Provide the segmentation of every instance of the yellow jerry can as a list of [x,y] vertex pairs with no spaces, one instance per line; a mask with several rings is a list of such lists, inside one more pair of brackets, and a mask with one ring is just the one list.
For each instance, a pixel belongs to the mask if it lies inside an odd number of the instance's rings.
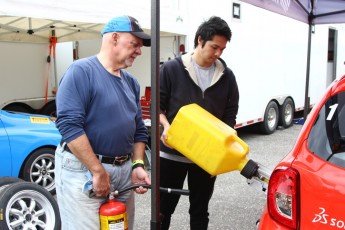
[[224,173],[236,170],[241,171],[248,161],[246,157],[249,151],[248,145],[241,139],[237,135],[236,131],[226,124],[198,105],[196,104],[192,104],[181,107],[178,113],[172,123],[168,133],[167,143],[186,157],[213,176]]

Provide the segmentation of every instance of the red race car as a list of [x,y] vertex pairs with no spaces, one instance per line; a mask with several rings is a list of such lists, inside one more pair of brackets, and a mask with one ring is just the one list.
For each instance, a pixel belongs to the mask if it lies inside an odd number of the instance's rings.
[[301,229],[305,230],[338,229],[345,229],[345,75],[342,78],[335,81],[329,86],[321,100],[313,108],[305,122],[293,149],[275,168],[271,175],[268,187],[267,202],[257,228],[261,230],[282,230]]

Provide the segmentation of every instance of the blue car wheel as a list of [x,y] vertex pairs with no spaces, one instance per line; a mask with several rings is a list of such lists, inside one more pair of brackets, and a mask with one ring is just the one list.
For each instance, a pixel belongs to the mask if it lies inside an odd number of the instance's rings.
[[35,151],[27,158],[22,168],[21,178],[26,181],[32,182],[37,184],[43,187],[49,191],[53,195],[55,195],[55,176],[54,172],[55,166],[55,149],[47,148],[43,148]]

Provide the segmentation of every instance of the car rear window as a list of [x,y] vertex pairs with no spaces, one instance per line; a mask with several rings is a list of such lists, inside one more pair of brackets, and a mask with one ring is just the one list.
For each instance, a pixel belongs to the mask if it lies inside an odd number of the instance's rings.
[[345,92],[342,92],[331,97],[324,105],[320,111],[316,120],[313,126],[310,134],[308,140],[308,148],[315,154],[321,158],[331,163],[339,166],[345,168],[345,102]]

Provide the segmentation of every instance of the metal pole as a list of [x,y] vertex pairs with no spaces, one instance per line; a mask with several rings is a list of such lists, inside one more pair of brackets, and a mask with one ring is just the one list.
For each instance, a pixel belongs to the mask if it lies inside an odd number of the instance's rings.
[[[53,66],[54,74],[54,84],[55,90],[57,90],[58,84],[57,68],[56,63],[56,56],[55,52],[56,42],[53,47],[53,51],[52,55],[53,59],[53,63],[54,67]],[[55,30],[50,31],[52,32],[52,37],[55,37],[56,36],[55,31]]]
[[159,137],[160,137],[159,128],[159,88],[160,86],[159,81],[160,39],[159,37],[160,33],[160,0],[151,0],[151,154],[152,159],[151,176],[152,181],[151,200],[151,223],[150,225],[152,230],[160,230],[160,220],[159,216],[160,212],[160,202],[159,204],[160,196],[160,182],[159,171],[160,167],[159,160],[159,146],[160,142]]
[[309,84],[310,66],[311,46],[312,25],[312,24],[313,23],[309,22],[309,26],[308,43],[307,60],[306,78],[305,89],[305,96],[304,113],[304,119],[305,121],[309,112],[309,106],[310,101],[309,94]]

